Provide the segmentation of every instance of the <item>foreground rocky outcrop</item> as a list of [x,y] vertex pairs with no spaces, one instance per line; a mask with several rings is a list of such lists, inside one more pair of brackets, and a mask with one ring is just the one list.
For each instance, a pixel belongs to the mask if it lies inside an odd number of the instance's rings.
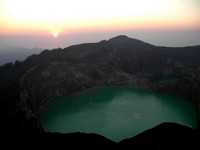
[[[22,62],[17,61],[15,64],[9,63],[0,68],[0,104],[0,113],[2,120],[0,127],[0,132],[8,138],[19,139],[28,139],[39,135],[45,139],[49,139],[53,135],[44,133],[37,119],[38,112],[45,108],[45,106],[57,97],[81,91],[89,88],[109,86],[128,86],[138,88],[144,88],[156,91],[172,94],[193,102],[197,109],[197,113],[198,125],[200,125],[200,68],[200,46],[187,47],[181,48],[158,47],[138,40],[129,38],[125,36],[119,36],[106,41],[102,41],[98,43],[83,44],[69,47],[64,49],[45,50],[38,55],[32,55]],[[65,135],[53,134],[61,137]],[[191,129],[190,132],[198,132]]]
[[200,146],[198,141],[199,136],[195,130],[188,127],[184,126],[174,123],[163,123],[138,135],[129,139],[122,140],[122,141],[118,143],[119,147],[123,149],[132,149],[141,150],[145,149],[152,150],[158,149],[163,150],[171,149],[169,150],[196,150],[200,148]]
[[103,149],[122,150],[126,150],[130,149],[141,150],[145,149],[152,150],[158,149],[161,150],[168,150],[166,149],[175,150],[197,150],[200,148],[199,141],[199,135],[194,129],[181,125],[174,123],[163,123],[155,127],[133,137],[128,139],[125,139],[117,143],[110,140],[100,135],[94,134],[78,133],[80,132],[74,133],[68,133],[64,134],[58,133],[52,133],[40,132],[31,136],[27,138],[21,138],[9,139],[9,144],[5,143],[0,144],[4,148],[12,148],[14,143],[15,148],[25,148],[30,147],[36,149],[40,148],[71,149],[87,149],[91,150],[96,149]]

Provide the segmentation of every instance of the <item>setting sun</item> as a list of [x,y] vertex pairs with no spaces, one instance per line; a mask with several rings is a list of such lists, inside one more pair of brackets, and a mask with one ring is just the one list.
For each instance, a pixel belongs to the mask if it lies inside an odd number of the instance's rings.
[[54,37],[57,37],[58,36],[58,32],[54,32],[52,33]]
[[54,37],[57,37],[60,31],[56,30],[55,30],[51,32]]

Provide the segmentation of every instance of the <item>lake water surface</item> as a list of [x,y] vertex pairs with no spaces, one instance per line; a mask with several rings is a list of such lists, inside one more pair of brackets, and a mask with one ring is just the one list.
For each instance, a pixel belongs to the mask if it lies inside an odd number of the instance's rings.
[[196,115],[195,108],[193,104],[187,101],[171,96],[154,92],[125,87],[110,87],[106,88],[99,88],[88,90],[84,92],[73,95],[58,98],[54,102],[47,106],[45,110],[41,112],[39,118],[42,125],[45,131],[56,132],[68,133],[75,132],[96,133],[104,136],[112,140],[117,142],[123,139],[131,137],[136,135],[159,124],[163,122],[174,122],[189,126],[190,127],[196,127]]

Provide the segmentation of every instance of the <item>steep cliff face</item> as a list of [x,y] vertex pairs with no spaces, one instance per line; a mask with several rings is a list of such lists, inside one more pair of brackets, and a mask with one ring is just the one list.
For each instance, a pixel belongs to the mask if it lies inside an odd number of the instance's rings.
[[[46,50],[38,55],[33,55],[27,58],[25,61],[14,64],[7,64],[0,68],[0,78],[1,112],[4,122],[9,122],[11,124],[16,123],[15,129],[19,132],[29,136],[32,131],[42,130],[37,121],[37,113],[56,97],[73,93],[94,87],[113,86],[129,86],[139,88],[145,88],[175,95],[191,101],[197,106],[198,122],[200,125],[200,96],[199,92],[200,88],[200,75],[199,71],[200,65],[200,46],[187,47],[183,48],[177,48],[159,47],[134,39],[129,38],[125,36],[119,36],[106,41],[102,41],[98,43],[92,43],[73,46],[63,49]],[[6,128],[7,123],[4,124],[3,128]],[[30,125],[34,123],[34,127]]]
[[195,105],[196,107],[197,117],[197,121],[200,126],[200,92],[199,94],[200,86],[200,68],[196,68],[198,69],[190,70],[191,71],[186,74],[183,74],[183,76],[181,78],[168,80],[162,80],[155,83],[151,85],[151,89],[155,91],[162,92],[174,95],[182,98],[186,100],[192,101]]
[[73,93],[86,89],[93,87],[117,85],[126,85],[127,82],[135,82],[136,78],[129,75],[118,70],[114,67],[108,64],[103,62],[94,64],[80,63],[75,64],[64,62],[49,62],[35,67],[30,70],[25,74],[23,76],[20,81],[21,81],[21,86],[23,90],[21,97],[23,101],[26,101],[32,110],[37,112],[42,107],[47,103],[52,100],[56,97],[63,96],[68,94]]

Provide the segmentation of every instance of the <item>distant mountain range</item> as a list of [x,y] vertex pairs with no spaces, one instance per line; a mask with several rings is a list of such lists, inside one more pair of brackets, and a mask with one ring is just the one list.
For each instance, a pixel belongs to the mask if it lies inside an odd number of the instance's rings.
[[12,62],[14,63],[16,60],[22,61],[26,59],[26,57],[27,57],[33,54],[38,54],[44,49],[38,48],[33,48],[29,49],[31,48],[15,47],[3,47],[5,48],[0,47],[0,66],[1,66],[7,63]]
[[[122,35],[96,43],[88,43],[72,46],[63,49],[43,50],[40,54],[28,56],[24,61],[5,65],[0,68],[0,113],[2,120],[1,126],[2,134],[15,139],[20,135],[22,140],[28,137],[32,140],[32,136],[37,137],[43,132],[47,139],[54,135],[45,134],[37,120],[37,114],[49,103],[56,97],[62,96],[81,91],[89,88],[111,86],[128,86],[138,88],[143,88],[155,91],[164,92],[181,97],[194,103],[197,109],[197,117],[198,127],[194,132],[199,131],[200,125],[200,46],[194,46],[178,48],[166,47],[160,47],[149,44],[139,40],[130,38]],[[183,142],[187,146],[192,143]],[[149,138],[146,135],[144,139]],[[133,138],[135,142],[138,139]],[[171,136],[173,137],[173,132]]]

